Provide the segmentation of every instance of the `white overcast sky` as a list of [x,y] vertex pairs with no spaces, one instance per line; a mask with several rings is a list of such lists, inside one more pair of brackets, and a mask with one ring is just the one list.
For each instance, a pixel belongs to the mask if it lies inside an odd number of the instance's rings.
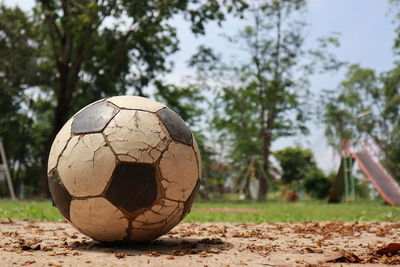
[[[336,51],[337,58],[352,63],[358,63],[365,67],[369,67],[379,71],[385,71],[393,68],[394,57],[392,51],[393,42],[395,35],[394,31],[395,27],[392,23],[394,16],[389,10],[388,0],[310,0],[307,17],[309,25],[308,33],[308,43],[312,45],[314,40],[321,36],[326,36],[333,32],[338,32],[341,45]],[[180,83],[183,76],[190,75],[191,71],[186,67],[186,62],[200,44],[204,44],[214,49],[228,59],[232,56],[240,57],[240,52],[229,47],[220,34],[234,34],[247,22],[230,19],[219,28],[214,24],[210,24],[207,28],[207,36],[195,38],[190,31],[187,23],[178,16],[174,21],[178,28],[178,37],[180,41],[180,50],[170,58],[176,63],[173,72],[165,77],[169,82]],[[318,125],[314,122],[310,122],[311,135],[306,137],[298,137],[281,139],[274,143],[273,148],[277,149],[299,143],[313,150],[319,166],[326,171],[333,171],[337,168],[339,159],[327,145],[323,133],[323,125]],[[335,74],[315,75],[312,79],[312,92],[318,92],[324,89],[334,89],[343,78],[343,72]],[[30,9],[35,2],[31,0],[3,0],[8,6],[17,4],[24,9]]]

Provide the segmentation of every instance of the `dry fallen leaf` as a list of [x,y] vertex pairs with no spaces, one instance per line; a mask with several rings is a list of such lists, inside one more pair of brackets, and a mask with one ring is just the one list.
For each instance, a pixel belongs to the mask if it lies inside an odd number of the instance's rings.
[[116,253],[115,256],[116,258],[121,259],[126,257],[126,254],[124,253]]
[[222,251],[221,250],[216,248],[212,248],[207,250],[208,253],[218,254]]
[[342,250],[335,253],[329,254],[325,256],[325,262],[340,263],[361,263],[362,261],[359,257],[352,252]]
[[40,244],[41,240],[37,239],[22,239],[22,238],[18,240],[20,250],[39,250],[41,249],[41,245]]
[[381,254],[386,254],[384,255],[390,254],[394,254],[399,252],[400,250],[400,243],[389,243],[388,245],[377,250],[376,253]]
[[180,250],[174,250],[173,253],[174,256],[184,256],[185,255],[184,251]]
[[154,251],[147,253],[146,256],[155,257],[159,257],[160,255],[160,253],[156,251]]
[[203,258],[210,256],[209,255],[207,252],[203,251],[199,253],[199,256]]
[[21,266],[25,266],[30,265],[34,263],[36,263],[36,261],[34,260],[29,260],[21,264]]

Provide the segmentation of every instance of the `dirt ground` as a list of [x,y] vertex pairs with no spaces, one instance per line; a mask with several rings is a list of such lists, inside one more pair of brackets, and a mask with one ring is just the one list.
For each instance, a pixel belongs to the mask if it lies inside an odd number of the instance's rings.
[[341,223],[337,222],[317,223],[188,223],[181,223],[167,235],[147,244],[111,244],[99,243],[79,233],[68,223],[39,222],[23,220],[0,219],[0,266],[174,266],[271,266],[358,266],[361,262],[368,266],[400,265],[400,236],[400,223]]

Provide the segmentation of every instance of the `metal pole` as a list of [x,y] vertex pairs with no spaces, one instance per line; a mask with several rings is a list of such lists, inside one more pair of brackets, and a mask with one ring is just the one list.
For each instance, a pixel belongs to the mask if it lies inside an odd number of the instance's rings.
[[11,178],[9,170],[6,156],[2,140],[3,140],[1,136],[0,138],[0,152],[3,163],[3,165],[5,172],[10,193],[12,200],[16,200],[15,192],[14,189]]
[[347,158],[345,157],[343,158],[344,170],[344,179],[345,195],[345,201],[348,201],[349,199],[349,182],[347,168],[348,170],[347,165]]

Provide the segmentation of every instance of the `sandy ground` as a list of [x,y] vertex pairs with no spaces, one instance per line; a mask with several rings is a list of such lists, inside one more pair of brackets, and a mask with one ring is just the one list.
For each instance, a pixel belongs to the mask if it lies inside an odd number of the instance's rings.
[[248,223],[181,223],[167,235],[147,244],[109,244],[99,243],[79,233],[68,223],[39,222],[23,220],[0,219],[0,266],[174,266],[289,266],[358,266],[363,263],[367,266],[377,266],[400,265],[400,243],[400,223],[340,223],[336,222],[320,223],[264,223],[260,224]]

